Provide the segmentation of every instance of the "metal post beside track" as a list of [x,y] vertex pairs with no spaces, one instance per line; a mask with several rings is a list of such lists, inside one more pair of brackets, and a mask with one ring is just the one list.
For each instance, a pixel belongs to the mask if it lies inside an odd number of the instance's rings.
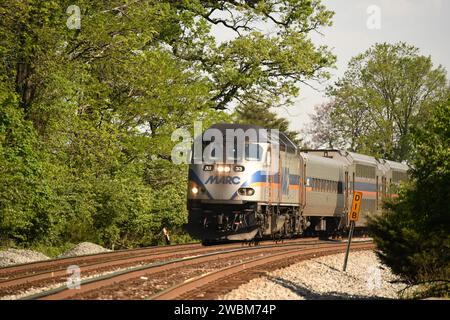
[[351,224],[349,233],[347,246],[344,263],[343,270],[344,271],[346,271],[347,264],[349,252],[350,250],[351,240],[352,238],[355,225],[355,222],[353,221],[351,221]]

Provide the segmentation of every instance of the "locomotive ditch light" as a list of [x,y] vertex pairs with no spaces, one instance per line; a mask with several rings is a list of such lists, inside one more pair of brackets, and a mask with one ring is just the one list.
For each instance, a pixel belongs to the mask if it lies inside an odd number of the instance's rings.
[[195,186],[191,188],[191,192],[195,195],[198,194],[199,190],[196,186]]
[[235,165],[234,167],[234,171],[237,172],[243,172],[245,169],[245,167],[240,165]]
[[253,188],[242,188],[238,189],[238,194],[243,196],[247,195],[245,196],[250,196],[254,195],[255,191]]
[[214,165],[204,165],[203,170],[206,171],[213,171],[214,167]]

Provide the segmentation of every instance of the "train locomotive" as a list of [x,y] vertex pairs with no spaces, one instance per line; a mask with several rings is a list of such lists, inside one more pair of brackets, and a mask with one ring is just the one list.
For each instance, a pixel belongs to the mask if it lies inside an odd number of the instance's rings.
[[[270,136],[270,130],[259,126],[235,124],[214,124],[195,140],[202,152],[200,161],[192,161],[189,166],[188,187],[188,222],[185,229],[194,237],[206,242],[227,241],[246,241],[270,237],[285,238],[308,234],[328,235],[345,231],[349,224],[347,215],[354,191],[361,191],[363,195],[360,218],[356,224],[356,228],[363,228],[369,215],[380,213],[383,199],[397,196],[396,189],[401,182],[407,180],[408,165],[341,150],[301,150],[282,132],[277,132],[276,139]],[[224,146],[228,151],[214,157],[215,148],[211,148],[213,157],[204,162],[204,153],[212,144]],[[244,132],[255,131],[256,135],[244,135],[242,149],[231,132]],[[216,141],[208,141],[211,135],[208,131],[222,137]]]

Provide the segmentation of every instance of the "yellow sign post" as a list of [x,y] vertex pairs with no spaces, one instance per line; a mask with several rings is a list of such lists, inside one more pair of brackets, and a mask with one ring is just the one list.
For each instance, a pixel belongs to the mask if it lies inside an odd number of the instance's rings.
[[355,222],[353,221],[358,221],[362,197],[362,192],[354,192],[353,197],[352,205],[350,210],[349,213],[349,220]]
[[344,262],[343,271],[346,271],[347,264],[350,247],[352,237],[354,230],[355,225],[355,221],[358,221],[359,217],[360,210],[362,197],[362,192],[355,191],[353,194],[353,199],[351,207],[349,211],[348,217],[350,222],[350,227],[348,240],[347,249]]

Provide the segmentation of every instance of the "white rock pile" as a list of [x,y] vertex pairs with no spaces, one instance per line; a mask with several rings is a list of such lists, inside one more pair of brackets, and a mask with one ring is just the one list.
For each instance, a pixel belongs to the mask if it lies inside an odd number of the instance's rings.
[[94,243],[86,242],[82,242],[71,249],[58,256],[58,258],[62,258],[69,257],[84,255],[94,254],[99,253],[112,251]]
[[0,268],[5,267],[16,264],[30,263],[32,262],[44,260],[48,260],[50,258],[45,255],[39,252],[31,250],[25,249],[11,249],[0,251]]
[[405,285],[401,283],[394,283],[397,279],[386,266],[382,265],[374,252],[370,251],[350,252],[346,273],[342,271],[344,259],[344,254],[340,254],[321,257],[301,262],[269,273],[265,276],[252,280],[227,294],[218,298],[227,300],[240,299],[256,300],[273,299],[293,300],[330,299],[397,299],[399,290],[403,289]]

